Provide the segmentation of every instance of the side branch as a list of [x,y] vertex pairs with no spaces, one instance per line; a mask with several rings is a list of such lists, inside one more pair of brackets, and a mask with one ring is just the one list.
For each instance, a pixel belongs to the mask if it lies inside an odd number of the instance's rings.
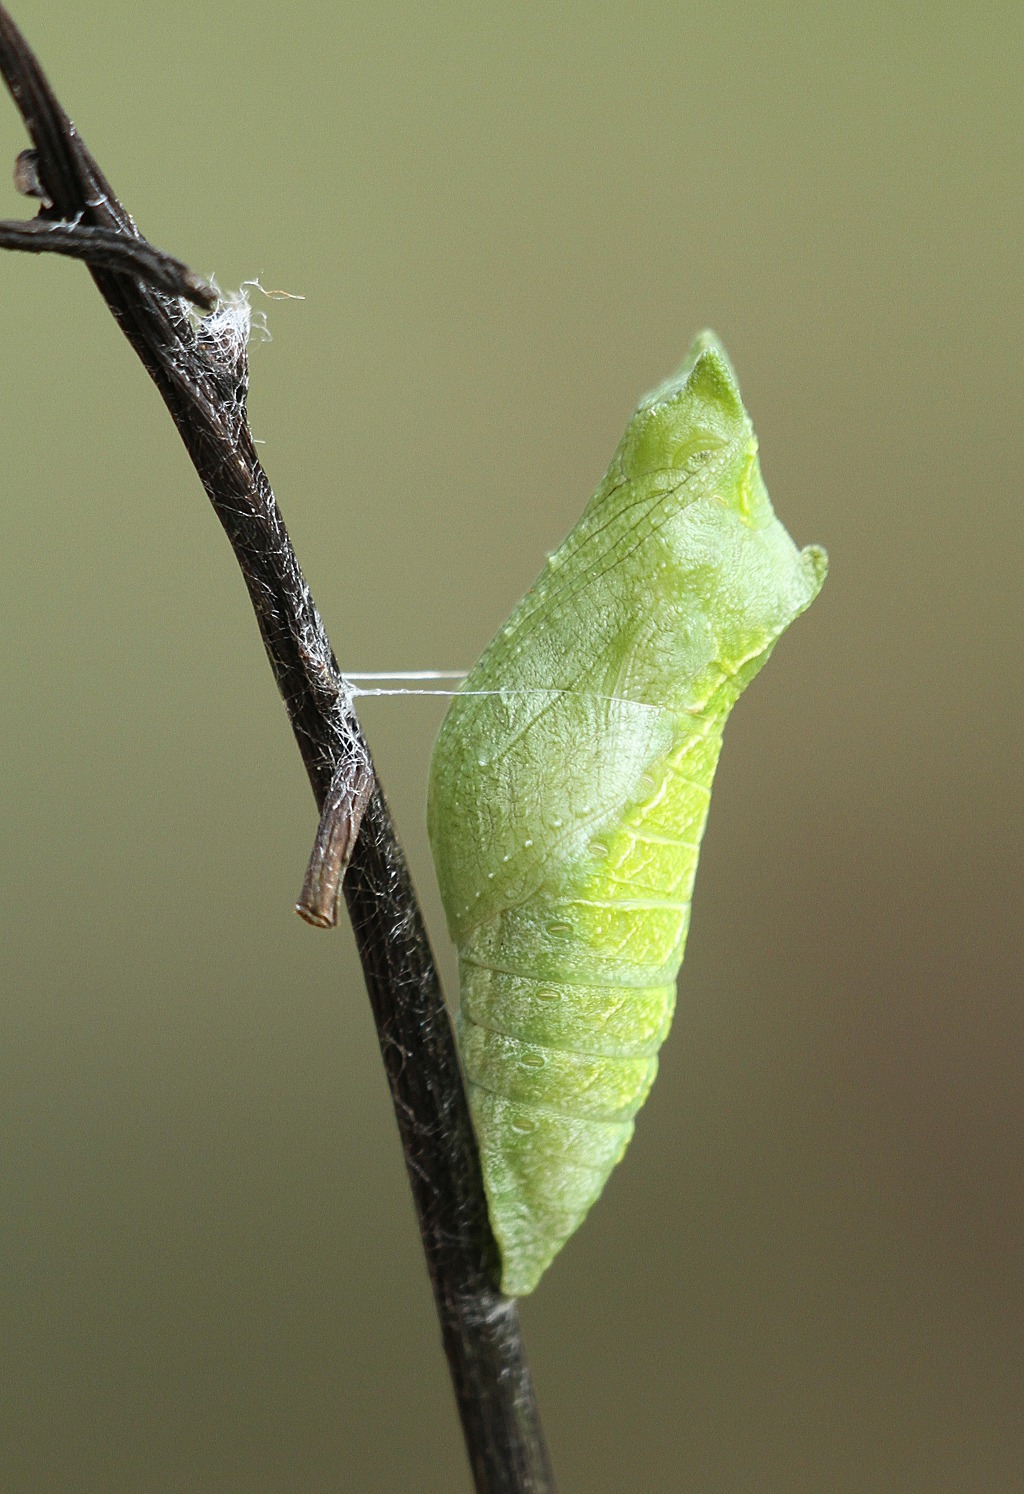
[[46,205],[35,223],[0,225],[0,246],[75,254],[87,261],[96,286],[163,397],[240,565],[266,648],[320,810],[327,808],[332,788],[364,764],[363,814],[332,828],[337,806],[330,809],[312,876],[311,912],[326,922],[346,855],[352,856],[343,885],[370,996],[478,1494],[550,1494],[554,1490],[514,1303],[494,1289],[496,1250],[489,1228],[479,1163],[447,1010],[407,866],[340,670],[254,446],[246,417],[248,370],[244,335],[224,311],[197,321],[178,297],[203,301],[204,284],[142,237],[55,97],[37,61],[6,11],[0,4],[0,68],[24,120],[36,153],[21,185]]
[[26,221],[0,220],[0,247],[34,253],[50,252],[81,259],[100,268],[135,274],[168,295],[185,297],[206,311],[213,310],[217,295],[183,263],[157,249],[145,239],[127,238],[118,232],[81,223],[67,223],[41,217]]

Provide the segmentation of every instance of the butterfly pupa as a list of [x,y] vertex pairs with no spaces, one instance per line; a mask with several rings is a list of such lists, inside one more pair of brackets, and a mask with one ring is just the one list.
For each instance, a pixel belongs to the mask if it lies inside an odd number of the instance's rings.
[[629,1142],[671,1020],[700,846],[726,717],[787,626],[810,605],[824,581],[827,560],[820,547],[798,550],[774,514],[761,476],[755,437],[730,362],[713,333],[698,336],[680,372],[640,402],[605,476],[581,518],[466,679],[443,721],[431,763],[428,826],[447,921],[459,958],[461,1004],[457,1028],[493,1229],[502,1257],[501,1288],[508,1295],[527,1294],[590,1209]]

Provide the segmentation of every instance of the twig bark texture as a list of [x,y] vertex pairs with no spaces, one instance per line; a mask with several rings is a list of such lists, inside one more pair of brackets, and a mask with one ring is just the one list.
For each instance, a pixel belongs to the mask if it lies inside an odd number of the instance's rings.
[[[156,250],[141,236],[55,97],[37,61],[5,9],[0,5],[0,68],[33,142],[34,156],[18,163],[22,189],[42,202],[41,214],[29,223],[0,223],[0,247],[59,252],[85,259],[100,293],[161,394],[236,555],[319,808],[331,812],[332,794],[354,774],[365,810],[355,840],[322,833],[317,845],[329,890],[351,855],[343,887],[369,992],[478,1494],[547,1494],[554,1489],[514,1304],[494,1288],[496,1249],[490,1232],[477,1154],[447,1010],[409,872],[338,665],[256,452],[246,418],[248,371],[244,337],[230,335],[218,313],[202,321],[189,311],[182,297],[209,308],[212,292],[178,261]],[[316,922],[330,922],[321,891],[312,901]]]

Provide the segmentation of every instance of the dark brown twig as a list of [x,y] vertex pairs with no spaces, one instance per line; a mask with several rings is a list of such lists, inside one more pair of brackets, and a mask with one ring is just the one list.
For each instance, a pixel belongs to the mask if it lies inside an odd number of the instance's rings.
[[[238,560],[318,805],[326,814],[321,834],[320,912],[331,897],[346,853],[352,853],[343,887],[367,982],[478,1494],[548,1494],[554,1490],[514,1304],[493,1286],[497,1254],[488,1224],[478,1159],[448,1016],[407,866],[337,663],[252,441],[246,417],[248,374],[244,332],[229,312],[196,322],[176,297],[140,275],[151,252],[57,101],[37,61],[8,14],[0,4],[0,67],[37,151],[29,186],[48,202],[47,230],[10,224],[6,247],[40,246],[57,222],[63,239],[51,238],[45,247],[84,258],[107,305],[153,379],[173,419]],[[355,804],[331,797],[356,765],[366,768],[362,828],[353,823]],[[336,814],[349,814],[348,835],[330,822]]]
[[212,310],[216,302],[216,292],[180,261],[156,248],[143,238],[129,238],[120,232],[85,224],[38,217],[27,221],[0,220],[0,248],[20,250],[33,253],[50,252],[81,259],[99,268],[134,274],[171,296],[182,296],[206,311]]

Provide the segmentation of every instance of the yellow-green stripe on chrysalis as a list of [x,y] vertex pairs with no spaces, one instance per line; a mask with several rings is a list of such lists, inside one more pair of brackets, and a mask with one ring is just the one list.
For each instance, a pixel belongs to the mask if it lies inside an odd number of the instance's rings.
[[632,1135],[634,1115],[647,1095],[672,1014],[699,850],[725,719],[742,690],[764,664],[780,634],[817,596],[827,561],[819,547],[798,551],[773,511],[759,471],[756,440],[729,359],[712,333],[698,336],[681,371],[640,402],[602,483],[579,521],[473,670],[442,724],[431,767],[428,821],[440,887],[460,966],[459,1040],[506,1294],[527,1294],[594,1202]]

